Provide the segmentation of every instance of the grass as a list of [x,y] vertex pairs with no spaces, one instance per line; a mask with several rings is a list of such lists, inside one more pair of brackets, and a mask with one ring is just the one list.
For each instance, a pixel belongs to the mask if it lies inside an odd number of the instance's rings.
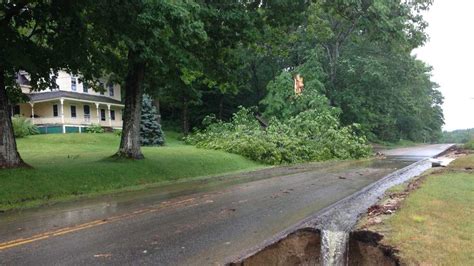
[[474,173],[463,169],[474,166],[474,155],[469,155],[458,159],[445,170],[434,172],[428,175],[421,187],[408,196],[399,212],[385,222],[389,229],[384,241],[400,250],[400,255],[404,262],[415,265],[471,265],[474,261]]
[[135,189],[164,182],[171,182],[181,179],[219,174],[227,172],[255,169],[263,166],[239,156],[220,151],[205,150],[186,145],[179,141],[177,133],[167,132],[167,145],[163,147],[142,147],[146,159],[138,161],[123,161],[103,160],[116,152],[119,144],[119,137],[113,134],[56,134],[32,136],[17,140],[18,148],[24,160],[35,169],[22,169],[0,170],[0,211],[18,208],[29,207],[51,202],[73,198],[78,196],[104,194],[124,190]]

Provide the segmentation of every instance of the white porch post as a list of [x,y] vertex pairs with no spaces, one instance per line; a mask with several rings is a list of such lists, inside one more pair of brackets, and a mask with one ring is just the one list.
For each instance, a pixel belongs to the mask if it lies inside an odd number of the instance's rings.
[[61,117],[62,129],[63,133],[67,133],[65,131],[65,124],[64,126],[65,122],[64,109],[64,98],[60,98],[61,107],[60,112],[61,110]]
[[99,103],[95,103],[96,107],[97,121],[98,124],[100,124],[101,116],[100,118],[99,107]]
[[33,120],[31,120],[34,125],[35,123],[35,119],[34,115],[35,117],[34,110],[34,103],[32,102],[30,102],[31,110],[31,114],[32,112],[31,119]]
[[108,110],[108,114],[109,126],[112,127],[111,112],[111,105],[109,104],[107,104]]

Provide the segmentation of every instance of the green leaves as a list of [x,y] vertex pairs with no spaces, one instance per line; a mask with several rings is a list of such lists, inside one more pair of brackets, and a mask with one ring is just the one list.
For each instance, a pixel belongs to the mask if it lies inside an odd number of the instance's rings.
[[15,138],[20,138],[31,135],[35,135],[40,133],[38,127],[32,123],[29,119],[28,119],[24,117],[16,116],[12,118],[12,124]]
[[207,118],[205,122],[208,126],[204,129],[186,138],[186,142],[201,148],[223,150],[244,156],[253,160],[269,164],[279,164],[326,160],[331,159],[345,159],[366,157],[370,152],[370,148],[366,144],[366,139],[355,134],[352,127],[341,127],[337,118],[329,112],[322,112],[318,110],[310,110],[304,111],[291,118],[280,120],[275,118],[271,119],[267,128],[263,129],[255,118],[251,109],[241,108],[233,117],[230,122],[217,121],[213,118]]
[[328,100],[319,92],[323,90],[323,85],[315,77],[318,75],[316,71],[314,72],[307,70],[316,70],[308,66],[310,64],[315,62],[313,61],[301,69],[301,73],[308,73],[309,80],[303,75],[305,79],[305,86],[302,95],[295,95],[293,76],[288,71],[283,71],[281,74],[268,84],[267,88],[268,92],[265,98],[261,102],[265,107],[265,111],[264,115],[269,118],[274,117],[281,119],[288,119],[304,111],[311,110],[317,110],[321,112],[336,112],[328,106]]

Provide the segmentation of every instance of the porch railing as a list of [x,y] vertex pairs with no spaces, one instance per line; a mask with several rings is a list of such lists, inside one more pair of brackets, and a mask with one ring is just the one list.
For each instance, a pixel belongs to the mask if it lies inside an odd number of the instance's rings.
[[[103,120],[98,121],[97,118],[93,118],[89,115],[83,115],[85,116],[75,118],[67,117],[64,118],[64,124],[71,125],[85,125],[83,126],[94,124],[98,124],[105,127],[110,127],[108,126],[116,127],[120,127],[122,126],[122,122],[121,120],[117,120],[109,121],[110,120],[102,121]],[[51,124],[62,124],[62,121],[61,117],[36,117],[34,119],[32,118],[29,119],[36,125]]]

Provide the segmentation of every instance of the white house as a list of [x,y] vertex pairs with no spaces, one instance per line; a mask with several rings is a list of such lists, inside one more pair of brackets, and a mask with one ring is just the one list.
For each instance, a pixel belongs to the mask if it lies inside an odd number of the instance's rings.
[[105,128],[114,129],[122,129],[122,111],[124,106],[121,102],[121,90],[119,84],[112,84],[103,82],[100,86],[104,86],[105,92],[96,92],[83,83],[79,81],[79,77],[70,74],[64,71],[59,71],[56,81],[58,88],[39,92],[32,92],[29,80],[29,75],[25,72],[19,72],[17,81],[23,91],[29,98],[29,102],[16,105],[12,107],[12,114],[30,118],[33,123],[38,126],[41,133],[60,133],[83,132],[85,128],[93,124],[97,124]]

